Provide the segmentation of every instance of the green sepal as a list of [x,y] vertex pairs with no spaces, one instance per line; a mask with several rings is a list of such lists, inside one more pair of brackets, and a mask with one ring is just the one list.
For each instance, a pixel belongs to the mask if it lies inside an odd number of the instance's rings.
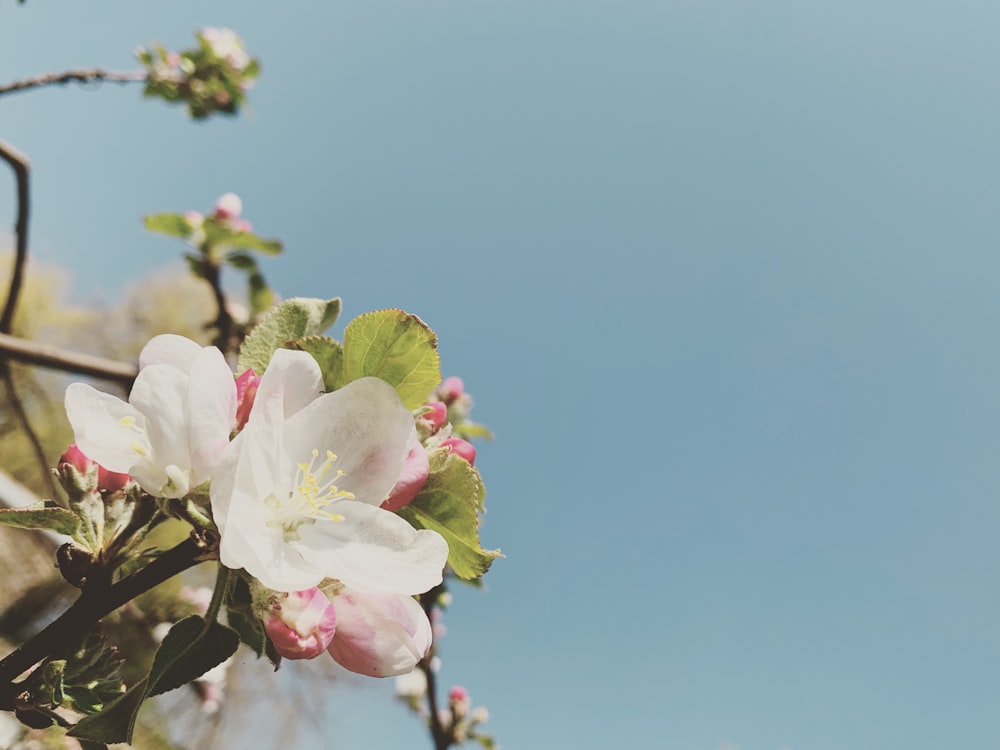
[[304,337],[321,334],[332,325],[339,313],[341,302],[339,298],[328,300],[308,298],[292,298],[282,302],[256,327],[251,331],[241,346],[237,371],[242,372],[251,367],[258,376],[264,372],[275,350]]
[[487,440],[493,440],[493,434],[486,426],[473,422],[465,421],[453,425],[452,430],[453,434],[464,439],[469,440],[479,438],[483,438]]
[[78,538],[81,531],[81,520],[78,515],[67,509],[57,505],[51,501],[25,508],[11,509],[0,509],[0,524],[29,529],[40,529],[53,531],[57,533],[68,535],[79,541],[84,542]]
[[97,743],[113,744],[123,742],[131,744],[137,714],[146,696],[148,684],[148,677],[140,681],[120,697],[111,703],[100,713],[86,716],[67,732],[68,736]]
[[424,487],[415,499],[397,513],[415,527],[434,530],[443,536],[449,547],[448,562],[458,577],[468,580],[480,577],[488,570],[494,559],[502,556],[499,550],[484,550],[480,543],[478,529],[480,521],[479,511],[483,509],[485,489],[477,470],[463,459],[450,453],[437,452],[430,455],[430,471]]
[[145,216],[143,220],[144,226],[150,231],[181,238],[186,239],[190,236],[193,230],[191,223],[183,214],[165,213],[151,215]]
[[324,387],[327,392],[333,391],[340,379],[343,365],[343,346],[333,338],[326,336],[309,336],[294,341],[294,347],[307,352],[317,361],[323,376]]
[[404,405],[411,410],[423,404],[441,380],[439,354],[437,350],[437,338],[433,331],[418,317],[396,309],[390,309],[366,313],[353,320],[345,329],[344,342],[343,369],[338,387],[365,376],[375,376],[393,385]]

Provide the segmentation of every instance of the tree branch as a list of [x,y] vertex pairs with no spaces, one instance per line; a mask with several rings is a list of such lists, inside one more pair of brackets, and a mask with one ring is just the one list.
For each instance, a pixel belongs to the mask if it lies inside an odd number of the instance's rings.
[[[436,652],[436,644],[433,644],[429,652],[418,664],[419,669],[424,673],[427,685],[427,700],[430,714],[428,724],[433,742],[436,750],[447,750],[453,745],[453,738],[443,725],[440,718],[437,694],[436,676],[432,667],[431,662]],[[429,621],[436,601],[443,588],[443,583],[420,596],[420,603]]]
[[127,387],[131,385],[138,372],[135,365],[95,356],[78,353],[0,333],[0,360],[7,359],[87,376],[95,377],[119,383]]
[[132,599],[202,561],[208,551],[205,541],[191,537],[164,553],[139,571],[107,588],[85,589],[73,605],[33,638],[0,661],[0,710],[12,710],[19,687],[14,681],[19,675],[51,654],[55,648],[63,646],[83,631],[85,627],[97,621]]
[[7,298],[0,321],[0,333],[11,333],[13,318],[23,278],[23,271],[27,256],[29,208],[29,171],[30,163],[27,157],[5,142],[0,141],[0,158],[9,164],[14,172],[17,185],[17,196],[18,208],[15,226],[16,248],[15,259]]
[[121,84],[143,82],[147,79],[146,71],[110,71],[98,68],[72,70],[63,72],[46,74],[0,86],[0,96],[20,91],[52,85],[66,85],[70,83],[98,83],[109,82]]

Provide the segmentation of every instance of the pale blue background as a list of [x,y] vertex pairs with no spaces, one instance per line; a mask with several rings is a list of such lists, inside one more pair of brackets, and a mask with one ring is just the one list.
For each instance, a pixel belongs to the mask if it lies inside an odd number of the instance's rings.
[[[107,299],[122,283],[175,258],[182,247],[141,230],[141,213],[209,207],[222,191],[237,191],[258,231],[285,239],[288,254],[265,269],[283,295],[344,295],[346,317],[391,305],[419,314],[439,333],[446,372],[462,375],[498,439],[479,453],[489,492],[484,541],[508,554],[489,575],[487,593],[458,589],[443,643],[444,683],[461,682],[492,711],[490,725],[506,748],[702,750],[928,750],[1000,747],[1000,97],[999,6],[996,2],[692,0],[382,0],[282,3],[0,2],[0,81],[86,63],[127,69],[135,44],[188,45],[195,26],[235,27],[265,66],[247,117],[195,126],[179,110],[140,101],[138,88],[34,92],[0,99],[0,134],[34,158],[34,254],[72,266],[78,299]],[[330,695],[332,736],[340,748],[424,748],[428,742],[382,682],[354,698]],[[11,180],[0,178],[0,222],[13,222]]]

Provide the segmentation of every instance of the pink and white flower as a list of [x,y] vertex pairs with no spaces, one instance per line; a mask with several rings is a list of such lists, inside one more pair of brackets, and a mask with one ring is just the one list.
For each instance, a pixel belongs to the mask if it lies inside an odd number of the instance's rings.
[[236,413],[236,389],[232,373],[221,352],[216,347],[203,347],[181,336],[166,334],[152,339],[140,353],[140,370],[127,402],[82,383],[74,383],[66,390],[65,407],[79,447],[89,457],[110,471],[129,474],[151,495],[177,499],[209,479],[228,444]]
[[211,497],[213,516],[221,532],[220,559],[227,567],[246,570],[268,588],[283,592],[312,588],[326,578],[335,578],[354,590],[368,593],[409,595],[424,592],[441,581],[448,545],[437,532],[415,529],[398,515],[379,507],[398,479],[415,429],[413,419],[390,385],[374,377],[361,378],[334,392],[323,394],[322,376],[316,361],[306,352],[278,350],[261,378],[247,424],[227,448],[212,478]]

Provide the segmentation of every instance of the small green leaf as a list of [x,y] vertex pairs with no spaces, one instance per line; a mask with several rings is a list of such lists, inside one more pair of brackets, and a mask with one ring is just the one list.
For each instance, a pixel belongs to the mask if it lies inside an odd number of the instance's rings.
[[289,343],[307,336],[321,334],[332,325],[340,311],[340,298],[326,300],[306,298],[293,298],[282,302],[248,335],[241,347],[237,371],[242,372],[252,367],[257,374],[262,374],[269,363],[273,352]]
[[148,696],[154,696],[172,690],[196,679],[225,660],[237,650],[240,640],[239,635],[235,631],[216,622],[211,623],[206,630],[205,620],[194,615],[177,622],[167,634],[156,653],[150,673]]
[[253,272],[248,278],[248,294],[251,314],[254,316],[260,315],[273,307],[275,300],[274,292],[268,286],[262,274],[258,272]]
[[162,213],[144,217],[144,225],[148,230],[159,233],[184,239],[188,238],[193,230],[191,224],[182,214]]
[[448,562],[459,577],[467,580],[480,577],[487,571],[495,558],[502,556],[499,550],[484,550],[479,542],[479,511],[483,506],[485,489],[477,470],[458,456],[446,453],[432,453],[427,482],[418,496],[398,513],[415,527],[435,530],[444,537],[449,547]]
[[30,529],[42,529],[49,530],[76,538],[81,529],[81,520],[76,514],[69,510],[58,506],[43,504],[21,509],[0,509],[0,524]]
[[404,405],[411,410],[421,405],[441,380],[436,334],[416,316],[394,309],[363,313],[345,328],[344,343],[343,372],[338,386],[365,376],[379,377],[394,386]]
[[453,434],[464,439],[469,440],[477,438],[483,438],[489,440],[493,440],[493,435],[491,431],[483,425],[467,421],[453,425]]
[[283,250],[283,245],[281,241],[270,239],[265,239],[248,232],[235,232],[228,240],[228,244],[236,248],[258,251],[266,255],[279,255]]
[[335,339],[325,336],[310,336],[299,339],[294,342],[297,348],[312,355],[319,365],[323,376],[325,390],[329,392],[335,389],[341,375],[343,356],[343,347]]
[[147,693],[148,678],[144,678],[119,698],[111,703],[99,713],[84,717],[66,734],[91,742],[111,744],[124,742],[131,743],[136,717]]
[[256,261],[252,256],[245,252],[232,252],[225,257],[225,261],[233,267],[239,270],[252,272],[256,272],[258,268]]

